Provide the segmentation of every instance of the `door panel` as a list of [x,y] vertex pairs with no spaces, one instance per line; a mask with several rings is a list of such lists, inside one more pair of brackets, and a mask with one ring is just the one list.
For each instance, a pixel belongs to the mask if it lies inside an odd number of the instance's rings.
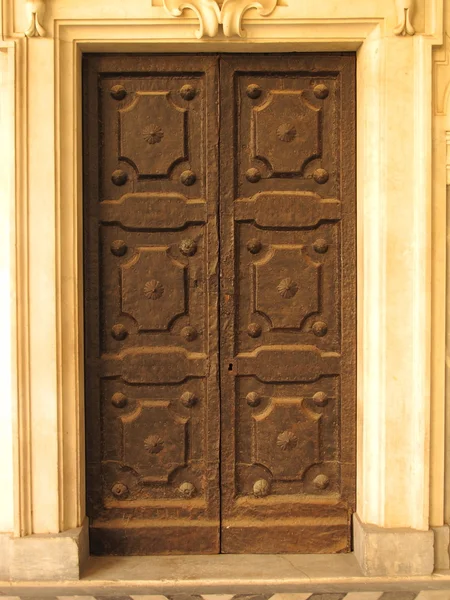
[[339,552],[350,550],[350,520],[354,505],[355,458],[355,243],[354,56],[330,57],[227,56],[221,62],[221,361],[229,366],[222,373],[222,440],[221,445],[222,553]]
[[91,56],[84,58],[85,347],[86,363],[87,490],[91,548],[94,554],[341,552],[350,550],[351,517],[355,502],[356,255],[355,160],[355,58],[349,55]]
[[219,391],[218,387],[217,278],[218,243],[216,225],[218,172],[217,155],[217,57],[129,57],[99,56],[85,60],[85,267],[88,514],[91,520],[91,549],[94,554],[219,553]]

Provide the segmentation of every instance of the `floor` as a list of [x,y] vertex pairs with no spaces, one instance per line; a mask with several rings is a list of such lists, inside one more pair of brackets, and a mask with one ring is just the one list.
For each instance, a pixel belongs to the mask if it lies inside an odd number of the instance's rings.
[[364,577],[353,554],[332,555],[229,555],[207,556],[121,557],[91,557],[80,580],[60,582],[26,582],[0,583],[0,599],[49,600],[175,600],[450,600],[450,571],[439,571],[427,577]]

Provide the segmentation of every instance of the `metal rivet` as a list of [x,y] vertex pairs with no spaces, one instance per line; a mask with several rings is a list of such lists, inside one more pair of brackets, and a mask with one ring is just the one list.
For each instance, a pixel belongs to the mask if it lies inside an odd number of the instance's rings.
[[122,170],[118,169],[113,172],[111,178],[113,183],[117,186],[121,186],[125,184],[126,183],[128,179],[128,175]]
[[129,491],[128,487],[124,484],[120,482],[116,483],[112,486],[111,491],[113,495],[120,499],[124,499],[128,496],[129,492]]
[[112,253],[116,256],[120,257],[124,255],[127,251],[128,248],[126,243],[122,240],[114,240],[111,244],[110,248]]
[[181,335],[189,342],[194,341],[197,337],[197,330],[193,327],[189,326],[185,326],[181,331]]
[[314,95],[319,99],[324,99],[328,97],[329,93],[329,91],[328,87],[324,84],[319,84],[314,87]]
[[326,406],[328,403],[328,397],[326,393],[322,392],[318,392],[313,395],[313,400],[316,405],[322,407]]
[[180,180],[183,185],[188,186],[192,186],[196,181],[196,177],[195,173],[191,170],[186,170],[184,171],[183,171],[180,177]]
[[185,407],[190,408],[194,406],[197,403],[198,399],[194,393],[190,392],[184,392],[181,396],[180,398],[181,402]]
[[317,321],[312,325],[312,330],[315,335],[319,337],[321,337],[325,336],[328,330],[327,325],[325,322],[321,321]]
[[184,239],[179,243],[179,248],[180,252],[186,256],[194,256],[197,250],[197,244],[194,240],[190,239]]
[[316,488],[322,490],[327,488],[330,482],[329,478],[324,474],[319,474],[314,478],[313,483]]
[[261,177],[261,173],[260,172],[257,168],[251,168],[247,170],[246,175],[247,180],[252,183],[256,183],[260,181]]
[[194,495],[196,491],[195,487],[192,483],[188,482],[184,482],[179,486],[178,490],[181,495],[186,498],[190,498]]
[[256,254],[260,252],[262,248],[262,244],[259,240],[255,238],[251,238],[247,243],[247,248],[250,253],[255,254]]
[[124,99],[127,94],[127,92],[123,85],[115,85],[111,88],[110,93],[111,95],[114,99],[119,101]]
[[256,99],[260,97],[262,92],[262,90],[260,86],[256,84],[249,84],[246,91],[248,97],[252,99]]
[[184,100],[188,101],[192,100],[195,96],[196,92],[195,88],[191,85],[187,84],[187,85],[182,86],[179,93]]
[[262,329],[260,325],[256,323],[250,323],[248,326],[247,331],[248,335],[253,338],[256,338],[260,336],[262,332]]
[[314,171],[313,176],[315,181],[320,184],[323,184],[327,182],[329,178],[329,174],[325,169],[319,168]]
[[127,336],[128,335],[128,331],[127,330],[123,324],[116,324],[112,327],[111,331],[112,337],[117,340],[120,341],[124,340]]
[[317,239],[313,244],[313,249],[314,249],[316,253],[323,254],[327,252],[329,246],[326,240],[324,239]]
[[128,403],[128,399],[127,398],[124,394],[120,392],[115,392],[111,398],[111,404],[117,408],[123,408]]
[[270,485],[268,481],[264,479],[259,479],[261,480],[256,481],[254,485],[253,486],[253,492],[254,496],[258,497],[262,497],[267,496],[270,490]]
[[255,392],[251,392],[247,394],[246,399],[248,405],[252,407],[256,407],[260,405],[262,399],[260,395]]

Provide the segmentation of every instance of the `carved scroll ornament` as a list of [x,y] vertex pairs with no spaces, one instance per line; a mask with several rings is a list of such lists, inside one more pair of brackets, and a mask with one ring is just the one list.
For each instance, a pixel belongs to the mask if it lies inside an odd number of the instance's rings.
[[26,37],[44,37],[46,33],[41,23],[42,18],[45,10],[45,4],[44,0],[28,0],[26,3],[26,11],[29,23],[29,27],[25,32]]
[[197,39],[205,36],[214,37],[218,34],[219,29],[219,25],[223,24],[223,29],[225,37],[232,37],[234,36],[245,37],[245,32],[242,28],[242,20],[245,12],[252,8],[256,8],[261,16],[269,16],[274,10],[277,4],[277,0],[224,0],[221,9],[217,0],[163,0],[164,7],[173,17],[180,17],[185,9],[190,9],[194,11],[199,19],[200,27],[196,34]]
[[397,35],[415,35],[415,30],[411,22],[411,14],[413,7],[414,0],[396,0],[396,5],[398,16],[398,25],[394,29],[394,33]]

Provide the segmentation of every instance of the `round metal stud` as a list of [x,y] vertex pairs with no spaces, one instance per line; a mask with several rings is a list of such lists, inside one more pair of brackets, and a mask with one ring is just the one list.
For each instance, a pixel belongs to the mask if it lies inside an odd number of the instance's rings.
[[247,170],[246,175],[247,180],[252,183],[256,183],[260,181],[261,177],[261,173],[258,169],[253,167]]
[[260,405],[262,399],[260,395],[255,392],[251,392],[247,394],[246,399],[248,405],[252,407],[256,407]]
[[111,400],[112,405],[117,408],[123,408],[128,403],[128,399],[127,398],[124,394],[120,392],[117,392],[112,395]]
[[317,406],[322,407],[326,406],[328,403],[328,397],[326,393],[320,391],[314,394],[312,399]]
[[122,240],[114,240],[111,244],[110,248],[112,253],[112,254],[118,257],[124,256],[128,249],[127,244]]
[[179,247],[179,249],[182,254],[186,256],[194,256],[197,251],[197,244],[195,240],[189,239],[184,239],[180,242]]
[[186,498],[192,498],[196,491],[195,487],[192,483],[188,482],[184,482],[179,486],[178,490],[181,495]]
[[111,88],[110,93],[113,99],[120,101],[124,99],[127,94],[127,92],[123,85],[115,85]]
[[316,253],[323,254],[327,252],[329,246],[327,240],[321,238],[316,240],[313,244],[313,248]]
[[129,494],[129,490],[127,486],[121,482],[117,482],[112,486],[111,491],[115,497],[119,499],[123,499],[127,498]]
[[256,84],[252,84],[248,85],[247,90],[246,92],[248,97],[252,99],[256,99],[260,97],[261,96],[262,90],[260,86]]
[[198,336],[197,331],[194,327],[189,326],[185,326],[181,331],[181,335],[185,338],[186,341],[190,342],[194,341],[197,337]]
[[191,85],[187,84],[187,85],[182,86],[179,93],[184,100],[188,101],[192,100],[195,96],[196,92],[195,88]]
[[118,341],[122,341],[126,338],[128,334],[127,330],[123,324],[116,324],[111,328],[111,333],[112,337]]
[[250,253],[255,254],[256,254],[260,252],[262,248],[262,244],[259,240],[255,238],[251,238],[247,243],[247,248]]
[[248,326],[247,331],[248,335],[253,338],[257,338],[261,335],[262,331],[262,329],[260,325],[256,323],[250,323]]
[[268,495],[270,490],[270,485],[268,481],[264,479],[259,479],[261,480],[257,480],[253,486],[253,493],[255,497],[264,497]]
[[312,329],[313,333],[318,337],[322,337],[326,335],[328,330],[327,325],[325,322],[321,321],[317,321],[313,324]]
[[197,403],[198,399],[194,393],[190,392],[184,392],[181,396],[180,398],[181,402],[185,407],[190,408],[194,406]]
[[117,186],[122,186],[127,182],[128,178],[128,177],[127,173],[122,170],[118,169],[113,172],[111,178],[112,182]]
[[314,478],[313,483],[316,488],[322,490],[326,489],[329,485],[330,481],[328,477],[325,474],[321,473]]
[[191,170],[186,170],[181,173],[180,180],[183,185],[188,186],[192,186],[196,181],[196,177],[195,173]]
[[315,96],[319,99],[323,99],[327,98],[329,94],[329,90],[327,86],[324,84],[319,84],[314,87],[313,91]]
[[314,180],[319,184],[323,184],[327,182],[329,178],[329,173],[325,169],[319,168],[314,171],[313,176]]

